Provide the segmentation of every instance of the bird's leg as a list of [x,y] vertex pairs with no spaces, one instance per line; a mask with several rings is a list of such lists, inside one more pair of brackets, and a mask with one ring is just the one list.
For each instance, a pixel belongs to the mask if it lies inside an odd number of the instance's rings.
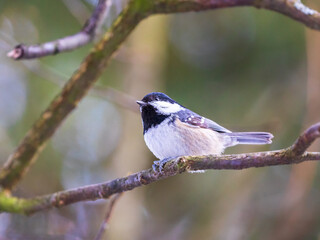
[[155,172],[160,172],[161,174],[164,167],[167,162],[173,159],[174,158],[163,158],[165,159],[158,160],[153,162],[153,163],[152,167]]

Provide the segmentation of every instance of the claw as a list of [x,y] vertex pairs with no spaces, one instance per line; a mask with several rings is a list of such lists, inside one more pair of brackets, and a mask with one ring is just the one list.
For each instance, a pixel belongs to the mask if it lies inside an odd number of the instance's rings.
[[153,165],[152,166],[152,167],[155,172],[160,172],[161,174],[166,163],[172,159],[173,158],[165,158],[165,159],[154,161]]
[[158,162],[160,161],[154,161],[153,165],[152,163],[152,168],[154,172],[158,172],[159,168]]

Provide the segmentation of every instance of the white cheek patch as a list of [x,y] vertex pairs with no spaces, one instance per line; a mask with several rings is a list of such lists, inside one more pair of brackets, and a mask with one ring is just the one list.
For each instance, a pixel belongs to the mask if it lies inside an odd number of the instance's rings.
[[151,106],[152,105],[156,108],[157,112],[158,112],[165,115],[170,115],[170,114],[178,112],[183,109],[180,105],[176,103],[172,103],[163,101],[159,101],[155,102],[151,102]]

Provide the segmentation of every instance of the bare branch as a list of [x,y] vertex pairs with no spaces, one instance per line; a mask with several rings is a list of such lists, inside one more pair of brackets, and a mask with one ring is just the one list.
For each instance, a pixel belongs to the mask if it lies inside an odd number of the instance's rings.
[[[198,156],[190,156],[173,159],[166,163],[162,172],[154,172],[152,168],[125,177],[112,180],[107,182],[54,193],[49,195],[42,196],[30,199],[21,199],[5,195],[5,193],[0,193],[0,211],[6,212],[30,214],[55,207],[58,208],[81,201],[101,199],[107,198],[114,194],[128,191],[140,186],[149,184],[184,172],[214,169],[218,170],[225,169],[236,170],[280,165],[295,164],[307,161],[320,161],[320,152],[304,152],[315,139],[320,137],[319,131],[320,129],[320,122],[311,127],[301,135],[295,143],[290,147],[286,149],[274,151],[242,154],[222,155]],[[299,151],[295,151],[299,145]]]
[[299,0],[178,0],[172,1],[164,0],[155,1],[154,13],[175,13],[180,12],[199,11],[229,7],[244,6],[249,6],[266,9],[278,12],[296,20],[300,22],[313,29],[320,30],[320,13],[313,9],[311,9],[306,6]]
[[17,45],[14,49],[8,52],[7,56],[16,60],[21,59],[30,59],[42,57],[50,55],[54,55],[61,52],[70,51],[85,45],[91,41],[94,37],[99,27],[104,20],[105,16],[105,13],[110,5],[110,0],[99,0],[99,1],[91,17],[85,24],[81,31],[73,35],[69,36],[49,42],[44,43],[35,45],[27,45],[21,44]]
[[[239,6],[252,6],[258,8],[263,8],[281,13],[298,21],[313,29],[320,30],[320,14],[318,11],[311,9],[306,6],[299,0],[216,0],[209,1],[207,0],[177,0],[173,1],[165,0],[155,0],[154,3],[149,3],[141,1],[141,5],[149,6],[152,10],[151,14],[162,13],[171,13],[195,11],[200,11],[219,8]],[[99,0],[99,1],[91,17],[87,22],[81,31],[71,36],[69,36],[53,41],[37,45],[31,45],[29,46],[22,44],[17,45],[14,49],[6,55],[16,60],[21,59],[29,59],[52,55],[62,52],[73,50],[90,42],[96,34],[97,30],[104,18],[108,8],[111,4],[110,0]]]
[[317,124],[316,124],[307,129],[297,140],[293,145],[291,148],[291,151],[296,155],[302,155],[306,150],[312,143],[315,139],[320,137],[320,127],[319,123]]
[[110,201],[108,205],[108,207],[106,215],[102,223],[94,240],[101,240],[106,229],[114,206],[116,202],[119,198],[122,195],[119,193],[114,196],[113,197]]

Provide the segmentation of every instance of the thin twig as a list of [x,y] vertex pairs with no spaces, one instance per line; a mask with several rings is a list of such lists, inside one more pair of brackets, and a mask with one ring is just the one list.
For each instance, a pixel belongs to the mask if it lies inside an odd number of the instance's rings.
[[111,215],[113,208],[117,200],[120,198],[121,194],[122,193],[119,193],[114,196],[113,196],[108,204],[108,206],[106,214],[104,219],[102,223],[94,240],[101,240],[107,228]]
[[[139,109],[135,101],[136,99],[132,96],[121,91],[115,89],[111,87],[107,87],[98,85],[95,85],[90,89],[89,94],[92,96],[107,100],[114,103],[119,106],[131,111],[138,113]],[[35,74],[61,87],[67,82],[63,78],[61,73],[58,74],[54,71],[43,65],[40,61],[31,63],[23,60],[23,65]]]
[[84,45],[88,44],[95,36],[98,30],[105,18],[105,14],[110,6],[110,0],[99,0],[99,1],[92,15],[82,28],[81,31],[73,35],[69,36],[49,42],[41,44],[32,45],[18,44],[14,49],[7,53],[7,56],[16,60],[21,59],[29,59],[38,58],[50,55],[54,55],[61,52],[71,51]]
[[87,20],[87,16],[89,16],[90,12],[86,5],[85,6],[84,2],[76,0],[63,0],[62,3],[67,7],[69,11],[80,24],[81,22],[81,24]]
[[[94,85],[90,90],[89,94],[92,96],[98,97],[102,99],[105,99],[116,104],[117,105],[131,111],[138,113],[139,109],[136,103],[135,104],[136,99],[132,96],[121,91],[115,89],[111,87],[102,86],[98,85]],[[21,61],[20,63],[30,71],[35,74],[61,87],[66,83],[66,76],[62,73],[45,65],[39,60],[35,59],[33,62],[27,61]],[[1,31],[0,34],[7,38],[7,39],[4,43],[6,47],[10,45],[6,42],[17,42],[13,37],[4,35]]]
[[[69,190],[58,192],[51,194],[30,199],[26,199],[9,196],[4,193],[0,193],[0,211],[16,213],[30,214],[55,207],[58,208],[71,204],[82,201],[94,200],[107,198],[114,194],[123,192],[167,178],[184,172],[214,169],[219,170],[223,169],[236,170],[251,168],[256,168],[268,166],[295,164],[307,161],[320,161],[320,152],[305,152],[315,139],[320,137],[320,122],[311,127],[301,135],[295,143],[290,148],[274,151],[242,154],[222,155],[196,156],[190,156],[175,158],[166,163],[162,172],[155,171],[151,168],[122,178],[118,178],[104,183],[91,185]],[[298,145],[300,151],[295,151]],[[299,139],[305,139],[302,141]]]
[[124,108],[134,112],[137,113],[139,112],[139,109],[136,103],[136,99],[134,98],[130,95],[110,87],[105,87],[97,85],[90,90],[91,95],[105,99],[106,99]]

